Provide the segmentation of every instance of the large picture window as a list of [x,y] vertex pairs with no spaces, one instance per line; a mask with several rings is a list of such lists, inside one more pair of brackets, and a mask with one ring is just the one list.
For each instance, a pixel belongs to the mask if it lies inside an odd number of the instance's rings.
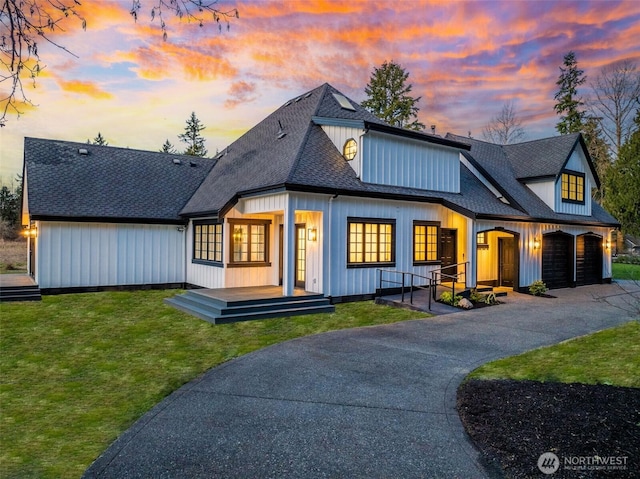
[[395,261],[395,220],[387,220],[348,218],[348,224],[347,253],[348,257],[347,261],[349,266],[359,266],[373,264],[383,264],[392,265]]
[[194,224],[194,236],[193,257],[194,261],[222,263],[223,227],[222,223],[212,222],[198,222]]
[[230,265],[268,265],[268,247],[269,229],[270,221],[258,220],[229,220],[231,231]]
[[439,262],[438,248],[439,242],[439,223],[435,222],[424,222],[414,221],[414,263],[434,263]]
[[561,176],[561,196],[563,201],[568,202],[584,203],[584,184],[585,178],[583,174],[579,173],[563,172]]

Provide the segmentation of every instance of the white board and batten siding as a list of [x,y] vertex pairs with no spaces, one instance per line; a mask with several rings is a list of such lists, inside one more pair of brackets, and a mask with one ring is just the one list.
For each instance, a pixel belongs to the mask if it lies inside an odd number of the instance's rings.
[[577,203],[563,202],[561,194],[561,174],[556,182],[555,187],[555,205],[554,210],[559,213],[563,213],[588,216],[591,216],[591,191],[595,186],[595,180],[588,165],[586,158],[581,148],[576,148],[572,154],[563,169],[585,174],[584,187],[584,204]]
[[460,193],[460,155],[459,150],[414,139],[406,138],[370,131],[364,138],[362,158],[362,181],[369,183],[397,186],[455,193]]
[[[442,228],[457,228],[458,248],[458,261],[461,261],[467,249],[466,243],[468,223],[466,218],[439,205],[433,204],[346,197],[338,197],[332,201],[331,209],[325,216],[325,230],[329,231],[332,241],[324,247],[329,249],[327,256],[329,260],[325,262],[325,283],[324,294],[333,297],[364,295],[374,293],[379,286],[378,268],[409,272],[425,276],[429,275],[431,270],[439,268],[439,265],[413,265],[413,221],[439,221]],[[395,266],[391,267],[373,265],[365,267],[347,268],[348,217],[384,219],[395,220]],[[393,285],[386,284],[382,287],[389,287]]]
[[357,143],[358,146],[356,156],[353,160],[347,161],[359,178],[362,170],[362,145],[361,147],[362,140],[365,130],[351,127],[327,125],[322,125],[322,129],[327,135],[338,150],[342,154],[345,143],[350,139],[354,139]]
[[38,229],[36,266],[35,270],[36,280],[41,288],[62,288],[183,283],[185,279],[185,244],[184,232],[178,231],[177,225],[155,225],[99,223],[59,222],[39,221],[37,225]]
[[[501,228],[505,231],[519,234],[518,248],[519,252],[519,287],[525,287],[542,278],[542,242],[544,234],[560,231],[574,236],[574,247],[576,236],[588,233],[593,233],[602,237],[604,243],[609,237],[609,229],[602,227],[581,226],[573,225],[561,225],[549,223],[536,223],[489,221],[480,220],[477,225],[477,232],[493,231],[497,228]],[[497,279],[489,276],[498,271],[487,272],[487,268],[494,268],[494,264],[497,264],[497,251],[491,251],[491,244],[488,250],[478,252],[478,280],[491,279]],[[611,278],[611,256],[606,249],[603,255],[603,278]],[[540,247],[534,248],[534,240],[540,241]],[[501,232],[498,236],[509,236]],[[573,262],[575,264],[575,247]],[[483,275],[487,275],[486,279]]]

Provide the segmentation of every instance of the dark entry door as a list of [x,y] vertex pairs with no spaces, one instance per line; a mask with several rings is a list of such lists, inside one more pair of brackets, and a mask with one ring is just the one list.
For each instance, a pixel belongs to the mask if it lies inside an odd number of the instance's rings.
[[602,282],[602,237],[592,234],[586,234],[576,237],[576,281],[577,285],[597,284]]
[[498,244],[499,250],[499,285],[512,288],[515,286],[517,270],[517,259],[516,242],[515,238],[501,237]]
[[296,224],[295,231],[296,236],[295,259],[295,287],[305,288],[306,262],[306,226],[303,224]]
[[572,282],[573,264],[573,236],[561,233],[552,233],[543,236],[542,249],[542,279],[548,288],[553,289],[570,287]]
[[[456,265],[457,253],[456,235],[457,231],[454,229],[441,229],[440,246],[440,250],[442,273],[451,275],[457,272],[456,268],[452,265]],[[444,282],[451,281],[447,278],[443,278]],[[452,267],[447,268],[448,266]]]

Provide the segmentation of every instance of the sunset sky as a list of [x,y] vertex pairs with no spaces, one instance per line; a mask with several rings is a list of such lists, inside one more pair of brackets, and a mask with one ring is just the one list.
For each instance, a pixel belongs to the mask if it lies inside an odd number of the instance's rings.
[[[26,81],[26,92],[37,108],[26,108],[19,120],[13,115],[0,131],[0,178],[5,185],[22,170],[22,145],[25,136],[86,142],[100,131],[110,145],[158,151],[166,139],[180,149],[185,149],[178,139],[192,110],[207,128],[202,132],[211,157],[286,101],[327,82],[358,102],[365,99],[364,89],[374,67],[392,59],[407,69],[414,96],[421,96],[419,119],[428,126],[436,124],[438,134],[454,133],[482,138],[482,128],[499,112],[505,102],[512,100],[530,140],[555,135],[554,93],[563,56],[572,49],[588,78],[594,78],[603,66],[627,58],[640,65],[640,3],[636,1],[535,1],[297,0],[219,1],[220,10],[238,8],[241,17],[220,33],[209,17],[204,27],[168,18],[168,40],[163,41],[158,22],[149,13],[155,0],[141,0],[142,7],[136,24],[130,15],[131,0],[83,0],[80,12],[87,20],[86,32],[74,18],[64,24],[65,31],[51,37],[79,58],[41,42],[38,49],[45,68],[34,88]],[[0,92],[6,92],[6,82],[0,84]]]

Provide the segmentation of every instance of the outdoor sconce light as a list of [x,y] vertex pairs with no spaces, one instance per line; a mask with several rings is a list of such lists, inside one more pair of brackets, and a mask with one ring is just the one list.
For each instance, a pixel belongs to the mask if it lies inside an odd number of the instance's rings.
[[37,227],[33,226],[35,227],[28,228],[23,231],[23,235],[28,238],[36,238],[37,236]]
[[536,250],[540,248],[540,242],[538,238],[536,236],[533,241],[533,249]]
[[605,242],[605,247],[608,251],[611,247],[611,243],[609,239],[608,238]]
[[315,228],[309,228],[308,231],[308,240],[314,242],[317,240],[317,229]]

